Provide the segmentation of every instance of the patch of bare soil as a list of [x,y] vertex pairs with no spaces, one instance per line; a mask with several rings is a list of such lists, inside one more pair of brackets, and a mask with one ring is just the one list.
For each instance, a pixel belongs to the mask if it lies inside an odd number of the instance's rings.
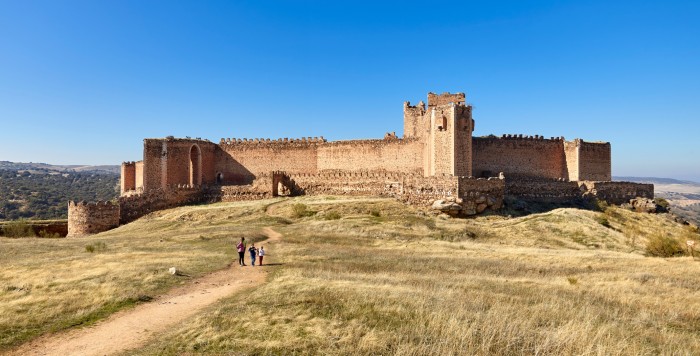
[[[227,269],[215,272],[194,280],[184,286],[176,288],[148,303],[116,313],[108,318],[89,327],[71,330],[56,334],[44,336],[29,342],[10,352],[11,355],[109,355],[144,346],[150,339],[174,325],[196,314],[220,299],[242,290],[253,287],[265,282],[268,269],[264,267],[239,266],[234,263]],[[264,233],[269,237],[265,243],[271,250],[280,238],[280,234],[269,228],[265,228]],[[269,261],[267,256],[265,263]]]

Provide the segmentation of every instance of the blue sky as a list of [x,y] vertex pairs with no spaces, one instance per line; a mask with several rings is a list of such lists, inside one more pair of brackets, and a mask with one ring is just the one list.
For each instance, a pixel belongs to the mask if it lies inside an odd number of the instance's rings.
[[114,164],[142,158],[142,138],[172,135],[208,138],[216,142],[223,137],[284,137],[323,136],[329,139],[378,138],[388,131],[402,132],[402,102],[425,100],[426,92],[463,91],[474,108],[477,135],[525,134],[610,141],[613,147],[613,175],[662,176],[700,181],[700,1],[544,1],[368,2],[302,1],[298,2],[224,1],[0,1],[0,160],[44,162],[58,164]]

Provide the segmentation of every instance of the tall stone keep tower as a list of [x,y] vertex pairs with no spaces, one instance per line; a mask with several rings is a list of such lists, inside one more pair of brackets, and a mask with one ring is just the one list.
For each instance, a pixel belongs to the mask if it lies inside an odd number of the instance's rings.
[[424,144],[424,176],[444,175],[472,176],[472,133],[474,129],[474,122],[472,118],[472,107],[466,104],[465,93],[446,93],[440,94],[428,93],[428,107],[422,102],[415,106],[411,106],[408,102],[404,103],[404,137],[414,137],[422,140]]
[[428,176],[440,175],[472,176],[472,133],[474,128],[471,106],[466,106],[464,93],[452,94],[448,93],[438,94],[428,93],[428,105],[426,115],[429,120],[429,135],[427,139],[426,165]]

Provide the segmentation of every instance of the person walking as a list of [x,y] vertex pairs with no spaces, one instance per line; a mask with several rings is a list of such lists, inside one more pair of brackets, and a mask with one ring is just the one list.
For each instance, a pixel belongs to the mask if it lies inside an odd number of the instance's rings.
[[237,249],[239,256],[239,265],[241,266],[245,266],[244,259],[245,248],[246,248],[245,242],[245,238],[243,237],[241,237],[241,241],[237,244]]
[[259,265],[262,266],[263,264],[263,259],[265,255],[264,245],[263,247],[262,244],[258,252],[259,260]]
[[249,250],[251,261],[251,265],[254,266],[255,266],[255,262],[257,253],[257,249],[255,247],[253,242],[250,247]]

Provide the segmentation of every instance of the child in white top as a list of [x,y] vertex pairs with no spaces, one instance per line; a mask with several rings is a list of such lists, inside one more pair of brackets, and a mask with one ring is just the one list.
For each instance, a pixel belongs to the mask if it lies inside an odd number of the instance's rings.
[[260,249],[259,250],[258,257],[259,255],[259,265],[262,266],[263,264],[263,258],[265,254],[265,251],[263,246],[261,245]]

